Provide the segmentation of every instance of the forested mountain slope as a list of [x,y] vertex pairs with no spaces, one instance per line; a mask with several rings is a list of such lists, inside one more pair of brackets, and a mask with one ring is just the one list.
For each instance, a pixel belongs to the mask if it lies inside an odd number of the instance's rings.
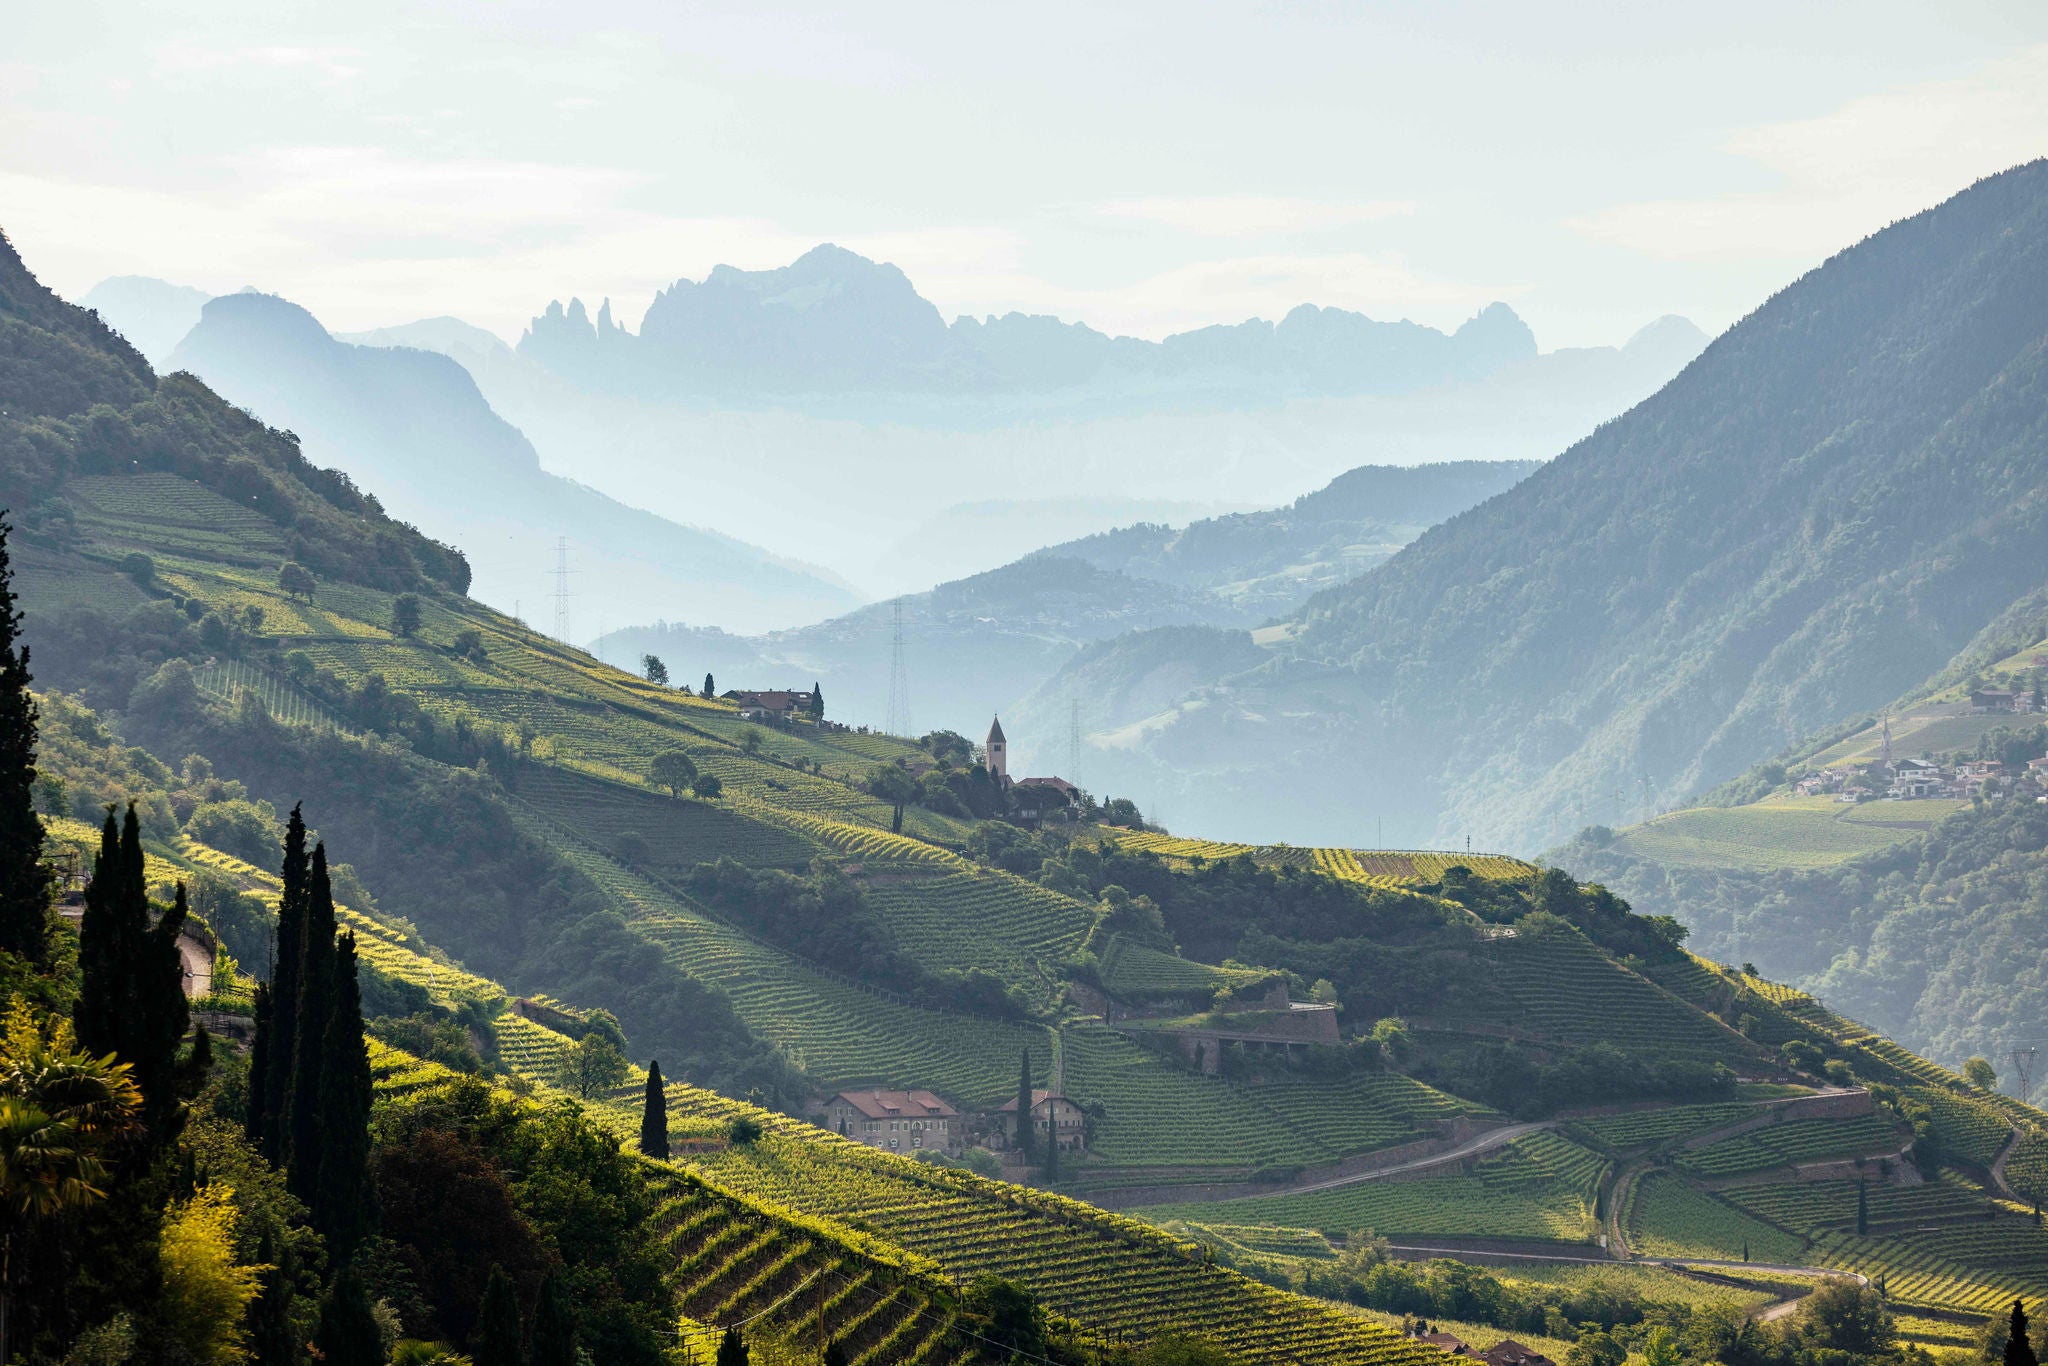
[[[1661,805],[1724,780],[1800,735],[1888,700],[1938,668],[2039,579],[2048,539],[2048,162],[2034,162],[1992,178],[1843,252],[1764,303],[1664,388],[1509,491],[1431,531],[1380,568],[1309,602],[1280,658],[1217,685],[1183,715],[1163,718],[1120,783],[1137,788],[1188,770],[1174,805],[1217,832],[1329,834],[1380,814],[1422,810],[1410,840],[1470,831],[1481,841],[1536,846],[1560,835],[1558,815],[1619,784]],[[1257,794],[1252,830],[1237,799]]]
[[[680,1081],[669,1088],[689,1180],[660,1186],[667,1224],[625,1192],[601,1211],[635,1218],[634,1253],[673,1252],[664,1274],[693,1330],[736,1323],[834,1267],[903,1293],[849,1292],[859,1366],[956,1359],[949,1324],[975,1322],[987,1291],[950,1292],[932,1277],[1006,1276],[1100,1347],[1194,1329],[1251,1363],[1420,1361],[1428,1351],[1361,1320],[1353,1309],[1441,1312],[1364,1240],[1339,1263],[1327,1238],[1370,1227],[1407,1238],[1505,1238],[1540,1256],[1593,1256],[1626,1240],[1662,1256],[1735,1258],[1748,1243],[1824,1265],[1887,1271],[1896,1304],[1972,1319],[2038,1294],[2043,1235],[2007,1192],[2034,1189],[2039,1113],[2004,1105],[1779,987],[1687,956],[1675,924],[1632,914],[1605,891],[1498,856],[1180,841],[1133,823],[1017,824],[954,736],[914,741],[807,721],[755,726],[728,704],[611,669],[473,601],[420,566],[461,567],[188,377],[156,382],[133,353],[17,276],[1,307],[11,353],[128,407],[5,418],[9,471],[28,505],[15,562],[39,686],[78,695],[46,698],[48,775],[34,790],[60,842],[76,843],[106,801],[133,799],[150,883],[214,872],[194,904],[245,964],[266,959],[271,882],[261,862],[293,802],[351,867],[333,878],[366,962],[372,1025],[471,1067],[483,1042],[528,1082],[578,1081],[588,1106],[630,1130],[633,1098],[579,1068],[600,1007]],[[1079,1108],[1078,1146],[1026,1154],[1001,1170],[1180,1225],[1166,1233],[1076,1202],[829,1137],[793,1118],[842,1087],[932,1088],[1004,1147],[1002,1109],[1028,1068]],[[1483,1307],[1493,1329],[1621,1332],[1649,1321],[1639,1295],[1590,1310],[1527,1290]],[[448,1123],[478,1105],[429,1067],[382,1054],[386,1104],[420,1092]],[[1265,1278],[1345,1299],[1350,1308],[1308,1305],[1216,1265],[1238,1259]],[[1896,1239],[1860,1236],[1889,1218],[1912,1222]],[[756,1089],[781,1115],[730,1098]],[[177,424],[160,447],[129,438]]]
[[[745,639],[699,627],[662,623],[613,631],[594,647],[605,657],[629,661],[649,651],[689,672],[745,670],[822,683],[848,715],[871,719],[885,715],[896,611],[900,609],[920,723],[978,733],[989,714],[1008,712],[1099,643],[1133,631],[1188,628],[1237,633],[1295,609],[1319,588],[1357,576],[1435,523],[1506,488],[1535,467],[1533,462],[1496,461],[1401,467],[1363,466],[1285,508],[1210,518],[1179,528],[1144,523],[1046,548],[996,569],[800,628]],[[1050,765],[1050,737],[1066,735],[1065,694],[1020,737],[1019,753]],[[1097,727],[1128,704],[1090,697],[1085,720]],[[1179,680],[1182,689],[1215,674],[1192,668]]]
[[711,531],[666,521],[543,468],[526,438],[492,411],[463,367],[442,355],[408,348],[357,346],[335,340],[307,311],[273,296],[245,293],[215,298],[169,358],[267,422],[296,431],[311,457],[375,489],[394,514],[466,548],[475,576],[471,593],[505,611],[541,599],[558,537],[565,538],[582,595],[620,616],[686,616],[705,625],[757,630],[800,623],[854,605],[856,594],[830,577]]

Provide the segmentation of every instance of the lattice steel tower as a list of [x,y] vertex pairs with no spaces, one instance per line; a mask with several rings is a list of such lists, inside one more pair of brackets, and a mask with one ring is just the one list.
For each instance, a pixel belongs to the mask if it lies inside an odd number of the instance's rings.
[[887,709],[886,730],[892,734],[907,736],[912,734],[902,601],[898,599],[893,605],[893,627],[891,651],[891,671]]
[[569,577],[572,571],[568,568],[566,537],[558,535],[554,573],[555,580],[554,597],[554,622],[553,635],[559,642],[568,643],[570,627],[570,600]]

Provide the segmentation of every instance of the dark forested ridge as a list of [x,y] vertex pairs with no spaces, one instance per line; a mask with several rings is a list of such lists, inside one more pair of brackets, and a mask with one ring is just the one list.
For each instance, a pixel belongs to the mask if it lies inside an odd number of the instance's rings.
[[1586,818],[1617,785],[1664,805],[1732,776],[1800,735],[1884,702],[1932,674],[2038,580],[2048,541],[2048,161],[2004,172],[1833,257],[1732,328],[1665,388],[1502,495],[1440,525],[1377,570],[1311,600],[1280,657],[1235,679],[1148,742],[1155,765],[1124,768],[1126,786],[1156,780],[1211,831],[1247,836],[1242,796],[1258,793],[1260,818],[1291,837],[1340,838],[1363,817],[1425,811],[1406,840],[1469,831],[1486,842],[1538,846]]

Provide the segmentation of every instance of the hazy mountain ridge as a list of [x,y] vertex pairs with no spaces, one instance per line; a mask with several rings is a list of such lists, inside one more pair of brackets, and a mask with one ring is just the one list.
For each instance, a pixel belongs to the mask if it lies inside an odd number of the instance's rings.
[[1023,313],[946,322],[900,270],[827,243],[781,268],[754,272],[718,265],[701,282],[682,279],[651,302],[637,336],[613,323],[608,299],[592,319],[579,299],[552,303],[520,339],[519,352],[576,381],[638,394],[812,394],[857,391],[1017,393],[1099,384],[1114,386],[1197,377],[1297,394],[1389,393],[1473,379],[1538,354],[1534,335],[1506,304],[1492,304],[1450,335],[1408,321],[1383,323],[1351,311],[1301,304],[1277,324],[1258,319],[1178,334],[1155,343]]
[[719,533],[677,525],[543,469],[531,443],[489,408],[467,370],[445,356],[421,350],[354,346],[335,340],[305,309],[268,295],[238,294],[214,299],[174,353],[173,363],[192,369],[234,400],[297,432],[315,461],[335,465],[380,494],[396,514],[466,549],[476,573],[475,595],[505,610],[538,603],[549,590],[555,539],[564,535],[572,546],[577,611],[601,593],[599,611],[624,616],[689,611],[706,623],[755,628],[805,619],[852,604],[858,595],[821,572],[797,566]]
[[[1210,834],[1330,837],[1368,816],[1428,812],[1402,838],[1439,839],[1469,831],[1485,842],[1528,848],[1555,837],[1557,814],[1619,780],[1664,803],[1727,778],[1806,731],[1886,701],[1942,665],[1991,619],[2035,585],[2048,549],[2048,501],[2040,452],[2048,430],[2048,164],[2038,161],[1991,179],[1830,259],[1721,337],[1673,383],[1504,494],[1440,525],[1377,570],[1309,602],[1285,651],[1256,670],[1213,682],[1203,707],[1163,725],[1116,771],[1123,786],[1177,790],[1176,808]],[[1254,807],[1208,794],[1257,794]]]
[[[1203,519],[1178,530],[1147,523],[1037,551],[1002,567],[808,626],[747,639],[666,622],[612,632],[592,647],[602,656],[626,663],[643,653],[657,653],[680,679],[695,679],[705,671],[746,670],[757,685],[779,678],[821,682],[834,701],[835,714],[875,723],[886,716],[895,610],[902,607],[914,713],[920,727],[975,727],[990,713],[1010,709],[1066,668],[1082,648],[1127,633],[1178,627],[1233,634],[1249,648],[1247,630],[1297,607],[1318,587],[1379,562],[1439,518],[1514,482],[1532,468],[1528,462],[1475,462],[1399,469],[1363,467],[1284,509]],[[1175,671],[1192,685],[1201,675]],[[1156,676],[1142,695],[1157,694]]]

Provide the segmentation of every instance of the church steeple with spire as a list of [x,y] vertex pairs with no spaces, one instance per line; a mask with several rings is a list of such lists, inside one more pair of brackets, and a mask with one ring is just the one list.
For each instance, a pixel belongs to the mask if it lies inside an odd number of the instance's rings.
[[998,716],[993,721],[986,740],[986,768],[991,777],[996,780],[999,786],[1008,783],[1006,741]]

